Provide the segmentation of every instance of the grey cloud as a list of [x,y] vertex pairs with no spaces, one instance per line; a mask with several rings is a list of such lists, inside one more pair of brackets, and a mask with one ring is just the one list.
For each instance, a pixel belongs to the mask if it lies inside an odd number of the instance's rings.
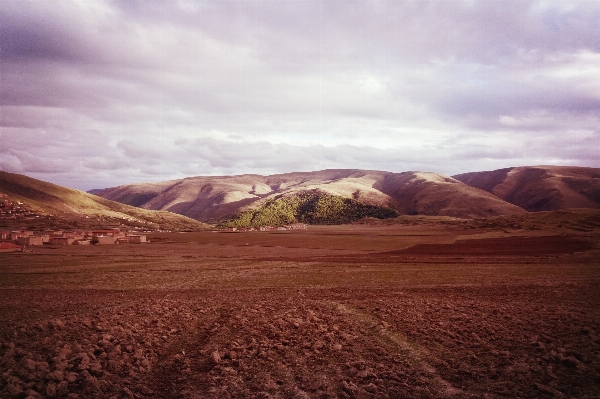
[[[1,163],[3,169],[6,168],[7,170],[19,172],[30,172],[35,173],[39,172],[48,173],[63,173],[73,169],[73,165],[69,161],[65,160],[41,157],[29,153],[24,151],[16,150],[8,150],[10,151],[0,153],[3,155]],[[6,156],[6,164],[3,158]]]
[[[0,49],[0,55],[4,63],[19,61],[31,62],[35,60],[72,61],[80,58],[77,54],[78,45],[73,43],[78,38],[68,34],[67,27],[71,24],[59,17],[60,13],[54,13],[54,18],[47,18],[47,12],[52,12],[49,7],[31,2],[4,2],[0,13],[0,21],[2,25],[0,32],[0,40],[3,44]],[[41,5],[42,9],[36,8]]]
[[262,142],[233,142],[225,140],[200,139],[178,144],[185,148],[190,162],[194,159],[208,161],[211,167],[227,172],[232,170],[267,173],[274,173],[279,170],[287,171],[314,170],[326,168],[354,168],[377,169],[395,171],[414,170],[443,171],[447,173],[457,173],[462,170],[460,164],[449,167],[448,163],[457,163],[456,158],[468,162],[475,160],[488,164],[498,161],[521,160],[523,153],[516,143],[508,148],[499,148],[491,151],[485,146],[474,146],[470,152],[464,152],[459,146],[450,148],[414,147],[383,149],[345,145],[330,147],[320,145],[300,146]]
[[109,171],[113,171],[120,170],[133,167],[135,164],[131,160],[122,158],[112,157],[104,155],[103,157],[98,156],[94,156],[86,159],[82,161],[82,166],[90,170]]
[[316,1],[296,2],[258,1],[121,1],[85,2],[5,2],[0,9],[0,72],[3,78],[0,87],[0,168],[89,188],[130,182],[167,179],[193,174],[271,173],[332,167],[383,169],[397,171],[410,169],[457,173],[475,169],[558,162],[596,166],[599,162],[592,149],[597,148],[600,101],[597,90],[600,43],[600,3],[539,1],[499,2],[443,1]]
[[429,1],[407,2],[385,1],[359,1],[343,2],[321,1],[295,2],[245,2],[233,1],[188,3],[191,7],[180,6],[187,3],[133,2],[118,2],[128,18],[148,24],[182,26],[190,30],[201,30],[203,35],[220,42],[246,47],[272,68],[299,66],[313,67],[321,64],[372,65],[384,62],[400,63],[434,59],[465,58],[497,63],[499,59],[507,57],[513,58],[524,50],[542,50],[546,52],[588,50],[599,51],[600,35],[595,28],[600,18],[600,6],[596,3],[583,1],[570,3],[526,1],[514,2],[475,2],[465,1],[451,2]]
[[134,141],[130,140],[123,140],[117,143],[117,147],[122,151],[124,157],[138,162],[141,161],[147,163],[156,163],[164,156],[160,146],[152,146],[152,144],[147,142]]

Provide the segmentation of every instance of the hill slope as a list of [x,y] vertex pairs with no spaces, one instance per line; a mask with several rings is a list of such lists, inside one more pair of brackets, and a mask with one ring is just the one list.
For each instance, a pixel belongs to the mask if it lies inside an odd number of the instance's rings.
[[399,216],[398,212],[388,207],[364,204],[354,199],[326,193],[318,189],[313,189],[296,192],[292,194],[282,195],[267,201],[258,206],[240,213],[231,219],[220,224],[224,227],[254,227],[292,224],[297,222],[312,224],[340,224],[349,223],[367,217],[382,219],[393,218]]
[[145,226],[173,230],[197,230],[207,227],[198,221],[169,212],[145,210],[109,200],[81,191],[63,187],[21,175],[0,171],[0,194],[3,194],[5,199],[21,202],[25,208],[43,218],[48,217],[55,221],[68,221],[85,225],[104,225],[116,223],[133,226]]
[[395,200],[395,209],[404,214],[460,217],[464,218],[485,217],[501,215],[527,213],[521,208],[506,202],[493,195],[484,191],[464,184],[453,178],[436,173],[414,172],[407,172],[396,174],[388,174],[374,186],[391,197]]
[[493,171],[467,173],[453,176],[458,180],[473,187],[487,191],[506,201],[519,206],[529,211],[547,211],[571,208],[600,208],[600,169],[596,168],[556,166],[536,166],[532,167],[520,167],[501,169]]
[[215,177],[195,177],[165,182],[129,185],[93,191],[102,197],[147,209],[166,210],[188,216],[197,220],[214,222],[221,221],[234,214],[263,206],[267,202],[283,196],[295,195],[301,191],[314,190],[331,195],[355,200],[361,204],[391,208],[401,213],[462,217],[469,218],[526,212],[517,206],[509,204],[486,191],[471,187],[447,176],[433,173],[412,172],[398,173],[356,170],[345,170],[328,170],[313,172],[280,174],[268,176],[250,175]]

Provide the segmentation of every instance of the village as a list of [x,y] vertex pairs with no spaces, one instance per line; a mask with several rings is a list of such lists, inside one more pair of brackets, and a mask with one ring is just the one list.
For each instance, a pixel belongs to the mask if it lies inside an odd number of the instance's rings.
[[11,201],[7,195],[0,193],[0,218],[3,219],[32,220],[30,219],[40,218],[40,216],[34,212],[26,208],[22,202],[18,201]]
[[[22,227],[18,230],[13,230],[4,226],[5,230],[0,230],[0,253],[11,252],[25,252],[27,247],[44,246],[89,245],[109,245],[129,243],[148,243],[146,231],[131,231],[126,228],[80,229],[76,228],[60,229],[29,229]],[[5,194],[0,194],[0,220],[11,220],[19,222],[27,222],[27,220],[39,220],[46,217],[30,210],[23,202],[10,200]],[[237,233],[294,230],[305,230],[308,226],[303,223],[296,223],[283,226],[275,226],[216,228],[220,232],[233,232]]]
[[[82,245],[136,243],[148,243],[146,234],[136,231],[126,231],[127,229],[114,228],[98,229],[43,229],[38,230],[22,227],[18,230],[0,230],[0,252],[24,252],[26,247],[49,245]],[[0,193],[0,220],[7,220],[27,223],[27,221],[42,219],[53,215],[41,215],[29,209],[23,202],[11,200],[7,195]]]
[[52,245],[100,245],[111,244],[109,245],[128,243],[143,243],[148,242],[146,234],[130,233],[117,229],[97,229],[99,230],[75,231],[53,230],[47,230],[39,232],[35,232],[31,230],[5,231],[0,231],[0,252],[23,252],[25,247],[33,246]]

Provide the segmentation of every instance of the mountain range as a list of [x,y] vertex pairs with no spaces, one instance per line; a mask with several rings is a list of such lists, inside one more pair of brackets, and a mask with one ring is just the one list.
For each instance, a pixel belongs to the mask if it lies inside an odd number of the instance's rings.
[[[556,166],[531,166],[461,174],[452,177],[430,172],[408,172],[398,173],[350,169],[342,169],[280,174],[265,176],[252,174],[233,176],[201,176],[161,182],[133,184],[89,191],[103,198],[150,210],[163,210],[183,215],[202,222],[215,223],[234,220],[243,215],[248,220],[248,211],[255,215],[264,214],[265,209],[276,209],[285,203],[286,209],[301,220],[304,216],[300,205],[293,209],[289,208],[290,198],[306,198],[306,192],[329,198],[322,202],[327,206],[335,206],[355,209],[358,204],[390,210],[406,215],[424,215],[475,218],[572,208],[600,208],[600,168]],[[311,212],[315,212],[313,200]],[[362,207],[360,215],[366,215]]]
[[344,169],[289,173],[264,176],[254,174],[233,176],[201,176],[162,182],[133,184],[85,192],[63,187],[21,175],[0,171],[0,199],[21,202],[37,216],[66,220],[73,224],[120,224],[177,230],[194,230],[208,227],[205,223],[242,227],[300,222],[323,224],[347,223],[364,217],[387,218],[403,215],[446,216],[460,218],[481,218],[505,215],[522,215],[533,212],[578,208],[600,209],[600,168],[553,166],[531,166],[467,173],[451,176],[428,172],[392,172]]

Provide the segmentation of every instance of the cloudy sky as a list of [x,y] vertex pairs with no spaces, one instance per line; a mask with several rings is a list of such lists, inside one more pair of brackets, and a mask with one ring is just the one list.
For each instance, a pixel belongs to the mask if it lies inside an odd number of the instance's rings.
[[0,170],[23,174],[70,187],[86,190],[142,181],[159,181],[197,175],[266,174],[339,168],[353,168],[395,171],[419,170],[452,174],[514,166],[550,164],[600,167],[600,1],[451,1],[216,0],[184,1],[66,0],[34,1],[0,0]]

